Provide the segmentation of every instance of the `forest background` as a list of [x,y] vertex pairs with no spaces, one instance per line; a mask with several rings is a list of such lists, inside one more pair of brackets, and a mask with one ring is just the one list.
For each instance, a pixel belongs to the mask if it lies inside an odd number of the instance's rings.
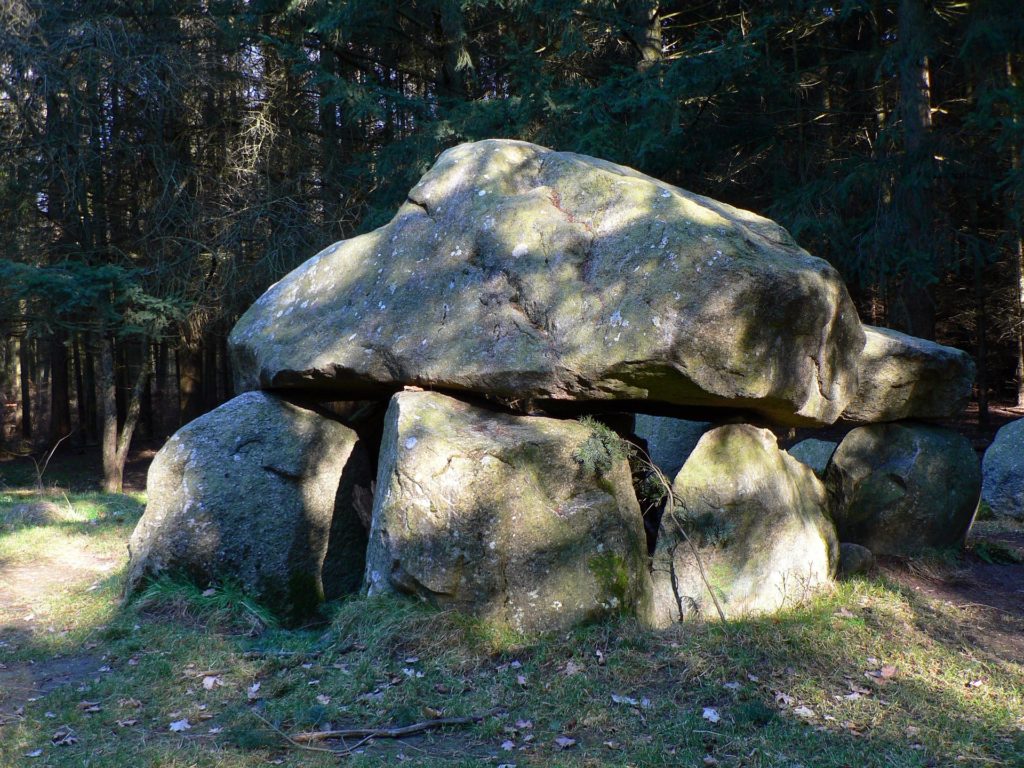
[[863,319],[964,348],[978,361],[976,397],[983,422],[991,401],[1024,405],[1024,5],[1018,0],[847,0],[843,2],[565,0],[0,0],[0,447],[13,452],[51,447],[62,439],[103,446],[107,488],[117,490],[132,433],[156,440],[233,395],[225,337],[240,314],[271,283],[326,245],[383,224],[440,152],[460,142],[505,136],[607,158],[691,190],[775,218],[809,251],[832,262],[848,282]]

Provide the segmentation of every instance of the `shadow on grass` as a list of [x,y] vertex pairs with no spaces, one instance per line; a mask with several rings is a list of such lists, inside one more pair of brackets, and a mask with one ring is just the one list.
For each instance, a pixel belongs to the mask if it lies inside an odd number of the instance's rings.
[[[919,623],[942,620],[920,614],[899,592],[872,580],[848,583],[808,606],[772,618],[681,626],[653,634],[626,620],[591,625],[555,635],[517,635],[466,616],[402,598],[355,598],[328,606],[332,619],[326,630],[253,629],[250,614],[231,599],[205,597],[197,588],[169,582],[154,594],[116,609],[101,625],[78,627],[85,657],[104,657],[110,672],[89,674],[26,705],[23,721],[5,735],[14,749],[26,750],[54,730],[54,719],[75,729],[83,743],[51,752],[68,766],[99,758],[114,766],[175,758],[203,765],[245,765],[282,755],[288,746],[281,733],[348,727],[405,725],[441,712],[446,718],[496,712],[479,725],[400,740],[364,744],[356,765],[391,765],[405,757],[411,765],[456,765],[489,758],[525,765],[691,765],[929,766],[978,761],[1012,765],[1024,751],[1021,666],[980,661]],[[325,765],[338,758],[291,750],[295,764]],[[41,659],[53,650],[45,637],[35,637],[26,648]],[[107,577],[99,591],[114,601],[123,573]],[[138,724],[119,729],[124,700],[143,702],[127,716]],[[168,723],[189,718],[189,733],[171,733]],[[81,700],[100,701],[104,712],[82,712]],[[564,752],[554,745],[559,735],[577,742]],[[867,675],[886,665],[896,668],[888,678]],[[719,722],[706,720],[707,707],[715,711]]]

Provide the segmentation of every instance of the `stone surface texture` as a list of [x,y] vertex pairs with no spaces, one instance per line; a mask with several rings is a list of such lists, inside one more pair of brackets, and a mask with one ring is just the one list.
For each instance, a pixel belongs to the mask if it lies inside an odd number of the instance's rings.
[[416,185],[391,222],[373,232],[329,246],[269,289],[241,318],[229,338],[237,389],[296,388],[331,390],[349,400],[410,384],[430,389],[482,393],[519,405],[548,401],[643,400],[671,405],[724,406],[749,410],[782,424],[807,425],[833,423],[854,396],[864,333],[844,283],[832,266],[801,249],[784,229],[772,221],[689,192],[607,161],[510,140],[487,140],[448,149]]
[[366,534],[351,503],[354,490],[371,486],[370,462],[351,428],[266,393],[249,392],[239,396],[183,427],[164,445],[151,464],[147,481],[148,506],[130,539],[129,593],[146,579],[166,573],[184,573],[203,584],[232,581],[282,615],[298,618],[311,613],[322,600],[359,590],[365,557]]
[[995,515],[1024,520],[1024,419],[1019,419],[1003,426],[997,433],[993,442],[985,452],[983,460],[983,482],[982,497]]
[[643,528],[626,458],[610,458],[604,470],[588,471],[580,464],[581,451],[599,448],[592,428],[578,422],[492,412],[435,392],[400,392],[393,397],[386,418],[365,574],[369,595],[400,592],[475,614],[494,625],[525,631],[562,629],[598,617],[625,612],[649,620],[651,590]]
[[839,565],[837,575],[843,578],[865,573],[874,567],[874,557],[872,552],[866,547],[849,542],[841,542],[840,547]]
[[637,414],[635,419],[634,434],[647,442],[647,452],[650,459],[669,479],[674,478],[704,433],[713,426],[711,422],[695,421],[643,414]]
[[840,540],[866,546],[876,555],[915,555],[925,550],[952,547],[962,543],[973,520],[981,491],[981,468],[977,457],[968,439],[951,429],[912,422],[864,425],[849,432],[836,450],[826,471],[825,481],[830,495],[830,507]]
[[859,365],[859,384],[856,395],[843,414],[845,420],[869,423],[913,419],[940,419],[953,418],[962,412],[971,394],[975,375],[975,364],[968,354],[958,349],[888,329],[865,326],[866,341]]
[[790,447],[787,451],[791,456],[810,468],[819,478],[823,477],[826,467],[838,444],[837,442],[808,438]]
[[[678,506],[673,514],[666,514],[652,565],[656,624],[663,626],[691,617],[715,618],[718,614],[710,593],[712,589],[728,619],[769,612],[801,602],[831,580],[837,566],[838,544],[831,521],[827,517],[825,488],[811,470],[778,448],[772,432],[747,425],[726,425],[705,433],[673,482],[673,490]],[[685,539],[680,530],[685,531],[693,547]]]

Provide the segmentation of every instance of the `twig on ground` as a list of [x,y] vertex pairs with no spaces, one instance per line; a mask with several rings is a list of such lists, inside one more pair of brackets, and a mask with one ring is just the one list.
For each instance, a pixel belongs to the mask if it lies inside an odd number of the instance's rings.
[[397,739],[434,729],[450,726],[457,726],[475,724],[494,714],[498,710],[493,710],[485,714],[462,717],[439,718],[420,722],[405,726],[386,728],[358,728],[308,732],[299,733],[289,737],[293,741],[304,744],[332,739],[353,738],[360,738],[364,739],[377,738]]

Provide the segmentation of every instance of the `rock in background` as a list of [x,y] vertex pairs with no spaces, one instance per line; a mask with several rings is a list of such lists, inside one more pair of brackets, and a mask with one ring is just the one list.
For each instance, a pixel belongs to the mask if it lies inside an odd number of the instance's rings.
[[411,191],[392,222],[368,234],[332,245],[272,286],[241,318],[229,337],[237,388],[319,388],[352,400],[408,385],[485,394],[521,406],[537,401],[643,400],[674,405],[720,406],[751,410],[783,424],[808,425],[833,423],[854,395],[864,335],[856,310],[838,273],[826,262],[803,251],[778,224],[602,160],[509,140],[488,140],[447,149]]
[[358,589],[364,565],[366,535],[351,502],[355,489],[370,487],[369,461],[352,430],[337,422],[266,393],[249,392],[239,396],[182,428],[160,450],[149,469],[147,488],[149,503],[131,538],[128,591],[136,589],[145,579],[165,573],[184,573],[202,584],[225,580],[237,581],[248,593],[281,614],[298,619],[310,613],[323,601]]
[[809,438],[790,447],[787,451],[790,455],[812,470],[820,478],[824,477],[826,467],[838,444],[835,442]]
[[581,423],[492,412],[434,392],[404,392],[394,395],[386,417],[366,571],[368,591],[371,595],[397,591],[473,613],[492,623],[523,631],[553,630],[617,613],[649,615],[650,589],[644,533],[626,459],[614,434]]
[[858,368],[859,385],[856,394],[842,415],[845,420],[868,423],[894,421],[904,419],[943,419],[955,417],[962,412],[970,396],[975,376],[975,365],[969,354],[957,349],[888,329],[865,326],[866,341]]
[[840,540],[867,546],[875,555],[913,555],[927,549],[952,547],[962,544],[977,508],[981,487],[981,471],[977,457],[969,441],[952,429],[910,422],[896,422],[858,427],[847,434],[836,450],[826,471],[826,483],[831,499],[831,510]]
[[[708,589],[713,589],[727,619],[777,610],[800,602],[831,581],[837,565],[838,543],[827,513],[825,488],[811,470],[778,448],[776,438],[770,431],[743,424],[722,426],[705,433],[673,482],[673,493],[679,505],[674,514],[666,514],[653,562],[656,623],[662,627],[689,617],[717,617],[717,611]],[[696,556],[679,529],[684,531],[698,551]]]
[[1024,419],[1019,419],[1003,426],[997,433],[993,442],[985,452],[983,460],[983,479],[982,498],[988,504],[995,515],[1024,520]]
[[669,478],[674,478],[704,433],[712,426],[711,422],[695,421],[642,414],[637,414],[635,421],[634,434],[646,442],[648,455],[652,463],[656,466]]

